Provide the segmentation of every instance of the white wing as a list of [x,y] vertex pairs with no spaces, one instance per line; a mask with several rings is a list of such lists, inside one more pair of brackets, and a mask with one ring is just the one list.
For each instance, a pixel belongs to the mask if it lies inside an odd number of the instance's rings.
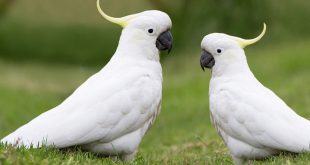
[[[37,144],[41,145],[45,142],[48,146],[52,144],[60,148],[74,145],[85,144],[99,140],[102,142],[109,142],[114,139],[133,131],[144,126],[145,122],[149,121],[155,114],[161,99],[161,68],[159,73],[154,73],[152,66],[144,67],[138,64],[128,68],[130,61],[125,61],[118,64],[108,65],[100,72],[91,77],[74,92],[71,96],[58,106],[42,114],[3,139],[2,142],[6,142],[14,144],[18,141],[18,144],[28,146],[33,144],[35,148]],[[160,67],[159,63],[154,67]]]
[[236,83],[231,82],[222,86],[218,93],[211,93],[210,99],[211,107],[210,107],[215,121],[218,125],[225,133],[234,138],[244,142],[257,148],[269,148],[294,152],[300,152],[306,150],[310,150],[309,146],[310,142],[310,122],[298,115],[292,110],[279,98],[271,91],[261,85],[249,86],[240,82]]

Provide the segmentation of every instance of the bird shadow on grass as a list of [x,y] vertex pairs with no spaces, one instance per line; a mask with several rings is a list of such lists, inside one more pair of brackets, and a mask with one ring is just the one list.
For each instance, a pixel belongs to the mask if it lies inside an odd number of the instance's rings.
[[0,144],[0,165],[3,164],[18,164],[24,162],[29,159],[33,159],[34,163],[36,161],[44,161],[44,159],[50,160],[55,159],[63,160],[65,162],[73,160],[76,162],[79,162],[86,159],[86,160],[104,163],[113,164],[123,164],[121,160],[111,157],[93,153],[83,150],[82,147],[76,146],[67,148],[59,149],[60,148],[55,148],[55,146],[43,146],[39,148],[35,148],[33,147],[27,148],[23,146],[17,147],[13,145]]
[[286,160],[290,159],[290,160],[294,161],[294,159],[297,159],[301,153],[296,153],[285,151],[281,151],[281,152],[265,158],[260,159],[256,159],[252,162],[259,163],[263,163],[263,164],[267,162],[271,162],[270,163],[278,161],[280,159]]
[[113,156],[101,154],[96,153],[92,153],[88,151],[87,151],[80,146],[74,146],[72,147],[60,149],[55,148],[53,149],[59,150],[60,153],[64,155],[74,155],[78,153],[88,157],[88,158],[95,159],[99,159],[109,164],[111,163],[112,164],[146,164],[146,161],[143,156],[138,152],[135,157],[132,161],[124,161],[122,160],[120,155],[115,155]]

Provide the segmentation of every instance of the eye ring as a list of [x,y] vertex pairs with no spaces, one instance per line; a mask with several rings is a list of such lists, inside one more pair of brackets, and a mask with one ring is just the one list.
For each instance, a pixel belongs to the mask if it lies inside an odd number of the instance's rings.
[[217,53],[220,53],[218,54],[222,53],[222,50],[221,49],[217,49]]
[[148,28],[148,33],[152,34],[154,31],[153,27],[152,29],[151,27],[149,30]]
[[149,27],[145,27],[144,31],[146,31],[144,32],[150,36],[153,36],[157,34],[156,31],[157,31],[155,27],[151,26],[147,26]]

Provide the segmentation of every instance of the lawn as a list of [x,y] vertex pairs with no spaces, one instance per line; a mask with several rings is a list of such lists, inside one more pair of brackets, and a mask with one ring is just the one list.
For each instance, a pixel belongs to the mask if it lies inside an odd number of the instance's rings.
[[[208,103],[208,84],[210,77],[210,71],[203,72],[199,65],[200,50],[197,44],[197,50],[176,56],[173,52],[169,55],[164,54],[161,56],[169,56],[162,62],[164,74],[163,94],[162,111],[156,123],[144,138],[136,158],[131,164],[233,164],[227,149],[210,123]],[[87,67],[75,65],[55,64],[49,64],[37,62],[13,62],[5,60],[0,60],[0,137],[4,136],[41,113],[61,103],[76,87],[101,68],[95,67]],[[310,119],[310,69],[309,65],[310,59],[310,41],[290,41],[279,44],[267,44],[262,41],[257,45],[246,49],[248,60],[252,70],[260,81],[276,93],[299,114]],[[78,148],[60,150],[51,148],[33,149],[16,149],[0,145],[0,164],[101,164],[127,164],[122,162],[100,157],[96,155],[82,151]],[[254,161],[253,164],[309,164],[310,154],[295,155],[283,153],[279,156],[269,158],[263,161]]]

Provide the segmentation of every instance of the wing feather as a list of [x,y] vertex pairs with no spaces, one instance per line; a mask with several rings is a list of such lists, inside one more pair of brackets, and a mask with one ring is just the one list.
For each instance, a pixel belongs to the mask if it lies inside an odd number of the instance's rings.
[[249,88],[249,90],[244,90],[244,87],[233,86],[235,87],[224,88],[218,93],[211,96],[211,109],[213,116],[222,129],[230,136],[258,148],[262,148],[266,147],[281,150],[285,150],[293,152],[300,152],[306,150],[310,150],[309,146],[310,142],[310,122],[297,114],[290,108],[277,96],[270,90],[264,87],[257,89],[253,88]]
[[78,88],[71,96],[58,106],[42,114],[34,119],[3,139],[2,142],[7,142],[13,144],[29,146],[39,144],[38,147],[43,144],[52,145],[61,148],[76,145],[86,144],[95,141],[108,142],[120,136],[144,126],[144,123],[151,119],[160,103],[161,95],[161,80],[155,80],[145,73],[145,71],[139,68],[135,68],[131,70],[127,68],[127,70],[122,70],[126,74],[105,74],[105,76],[98,74],[94,75]]

